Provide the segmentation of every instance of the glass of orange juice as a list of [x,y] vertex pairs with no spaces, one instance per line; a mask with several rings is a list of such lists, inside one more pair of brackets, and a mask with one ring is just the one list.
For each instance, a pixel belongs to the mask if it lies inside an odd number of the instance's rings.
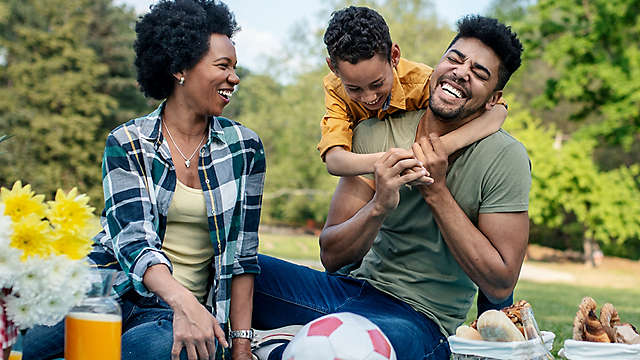
[[121,311],[117,302],[110,295],[116,271],[108,269],[92,269],[92,286],[83,302],[72,309],[65,319],[65,360],[83,360],[87,359],[98,360],[121,360]]
[[9,360],[21,360],[22,358],[22,352],[13,350],[15,351],[11,351],[9,358]]

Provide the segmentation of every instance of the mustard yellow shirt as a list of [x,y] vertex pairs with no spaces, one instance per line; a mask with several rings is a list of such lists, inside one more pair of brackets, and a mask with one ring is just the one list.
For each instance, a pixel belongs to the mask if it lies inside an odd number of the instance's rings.
[[173,265],[173,276],[179,283],[192,292],[200,302],[204,303],[207,292],[208,281],[214,250],[209,235],[208,220],[203,190],[191,188],[178,181],[167,214],[167,223],[165,237],[162,245],[162,249]]
[[429,87],[429,82],[433,69],[427,65],[400,58],[397,66],[393,69],[394,81],[392,87],[389,105],[385,110],[372,111],[367,109],[362,105],[352,100],[346,92],[340,79],[332,72],[324,77],[323,82],[325,93],[325,102],[326,112],[321,123],[322,138],[317,147],[323,159],[327,150],[334,146],[341,146],[351,152],[353,129],[360,121],[374,117],[382,119],[388,115],[398,111],[411,111],[426,108],[430,94]]

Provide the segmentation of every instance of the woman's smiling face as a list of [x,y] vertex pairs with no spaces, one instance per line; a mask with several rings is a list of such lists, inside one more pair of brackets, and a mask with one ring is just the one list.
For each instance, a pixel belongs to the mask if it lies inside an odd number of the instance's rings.
[[225,35],[213,33],[209,39],[209,49],[196,65],[191,69],[184,71],[185,80],[183,85],[187,101],[197,114],[218,116],[229,102],[235,87],[240,80],[235,71],[237,61],[235,49],[232,41]]

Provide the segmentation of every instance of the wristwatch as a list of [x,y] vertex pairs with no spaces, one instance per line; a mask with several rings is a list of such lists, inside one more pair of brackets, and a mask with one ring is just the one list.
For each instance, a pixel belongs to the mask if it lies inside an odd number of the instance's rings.
[[247,339],[252,340],[254,336],[254,331],[253,329],[250,329],[246,330],[234,330],[230,331],[230,338],[232,339],[239,338],[243,338]]

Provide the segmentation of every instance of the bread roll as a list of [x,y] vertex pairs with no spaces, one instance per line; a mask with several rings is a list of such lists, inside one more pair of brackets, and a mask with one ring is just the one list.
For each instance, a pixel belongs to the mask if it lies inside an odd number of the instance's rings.
[[480,333],[475,329],[469,326],[465,325],[461,325],[456,329],[456,333],[455,335],[462,338],[470,340],[483,340],[483,339]]
[[516,341],[523,341],[526,339],[505,313],[495,310],[487,310],[478,318],[477,327],[483,339],[489,341],[507,342]]

